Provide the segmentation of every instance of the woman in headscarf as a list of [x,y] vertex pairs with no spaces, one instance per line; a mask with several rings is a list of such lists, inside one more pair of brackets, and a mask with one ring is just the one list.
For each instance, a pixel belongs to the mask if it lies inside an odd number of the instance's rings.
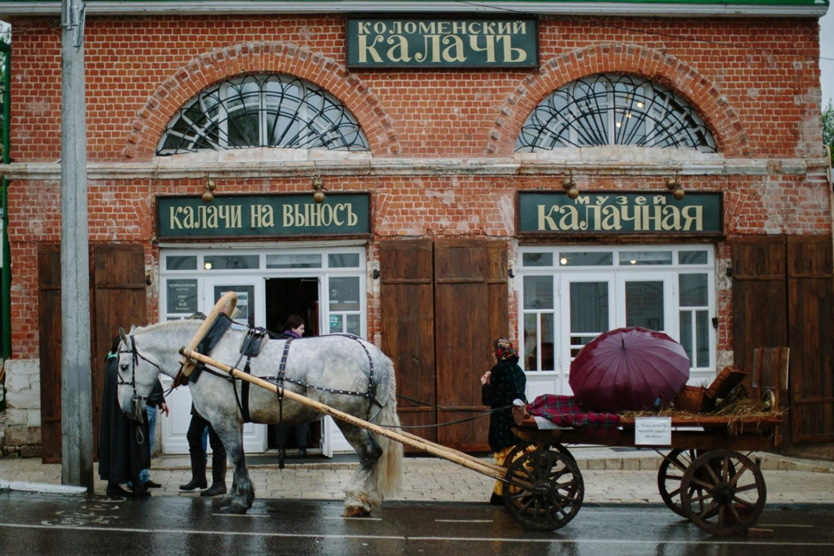
[[[494,453],[495,462],[503,466],[507,456],[513,447],[520,441],[511,430],[515,425],[511,409],[514,399],[520,399],[526,402],[525,390],[526,386],[526,376],[517,363],[519,359],[518,352],[512,343],[507,338],[499,338],[494,341],[494,356],[497,362],[495,366],[481,377],[482,389],[482,403],[491,407],[495,411],[491,414],[488,437],[489,446]],[[503,505],[502,494],[502,482],[496,481],[490,501],[491,504]]]

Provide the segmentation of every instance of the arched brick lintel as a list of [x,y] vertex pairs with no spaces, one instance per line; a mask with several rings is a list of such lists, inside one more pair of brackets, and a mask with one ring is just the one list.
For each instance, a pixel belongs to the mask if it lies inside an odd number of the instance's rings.
[[399,155],[400,148],[393,124],[378,101],[361,80],[349,73],[343,65],[309,50],[289,43],[272,42],[240,44],[220,49],[204,54],[178,69],[153,93],[134,121],[125,146],[124,155],[128,158],[147,160],[152,158],[165,127],[178,110],[201,90],[214,83],[244,73],[285,73],[307,80],[329,91],[353,113],[368,138],[371,152],[379,156]]
[[644,47],[617,43],[597,45],[571,51],[543,62],[538,71],[525,77],[507,99],[500,109],[488,139],[486,155],[512,156],[515,141],[525,120],[539,102],[547,95],[564,85],[582,77],[598,73],[628,73],[642,76],[677,92],[690,101],[697,110],[715,136],[719,152],[729,156],[750,155],[747,135],[739,117],[728,101],[712,83],[692,67],[673,56],[658,50]]

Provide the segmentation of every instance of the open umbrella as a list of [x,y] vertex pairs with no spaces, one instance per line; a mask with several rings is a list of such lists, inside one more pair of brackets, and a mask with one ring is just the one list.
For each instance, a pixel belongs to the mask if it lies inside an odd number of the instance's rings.
[[690,360],[681,344],[661,332],[640,328],[620,328],[602,334],[583,347],[571,364],[569,383],[578,401],[587,408],[597,412],[640,411],[669,403],[684,387],[689,377]]

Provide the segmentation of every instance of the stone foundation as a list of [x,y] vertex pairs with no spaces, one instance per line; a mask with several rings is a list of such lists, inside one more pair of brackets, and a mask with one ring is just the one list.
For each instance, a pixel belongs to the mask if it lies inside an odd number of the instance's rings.
[[39,360],[12,360],[5,361],[6,375],[6,395],[5,430],[0,445],[3,457],[13,456],[22,457],[37,457],[41,455],[41,412]]

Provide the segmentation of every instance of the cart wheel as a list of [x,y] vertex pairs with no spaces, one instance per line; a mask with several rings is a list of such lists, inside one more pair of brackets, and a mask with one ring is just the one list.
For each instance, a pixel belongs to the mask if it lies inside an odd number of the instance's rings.
[[[766,499],[766,489],[763,476],[758,466],[747,457],[737,452],[726,450],[712,450],[700,456],[693,461],[682,480],[680,494],[682,507],[691,521],[704,531],[719,536],[727,536],[743,532],[755,524],[763,511]],[[698,492],[697,486],[703,490]]]
[[521,455],[510,465],[505,477],[508,484],[504,484],[503,495],[505,505],[514,519],[529,529],[552,531],[562,527],[573,519],[581,507],[584,496],[584,483],[579,470],[574,460],[557,449],[540,449]]
[[695,450],[684,450],[676,449],[669,452],[663,459],[658,469],[657,482],[660,496],[667,507],[677,514],[685,518],[690,517],[684,511],[681,505],[680,500],[681,485],[684,474],[696,457]]
[[[689,519],[689,514],[684,511],[680,498],[682,482],[685,473],[702,451],[674,449],[665,456],[658,470],[657,482],[660,495],[667,507],[680,516]],[[691,500],[702,499],[696,506],[695,510],[700,512],[705,509],[706,503],[701,497],[704,489],[695,481],[690,484],[690,491],[689,495]],[[735,472],[734,464],[731,471]],[[703,469],[701,474],[706,473]],[[713,512],[718,511],[714,508]]]
[[[509,467],[511,463],[515,461],[522,453],[526,453],[533,452],[540,447],[534,443],[520,442],[514,446],[504,459],[504,467]],[[575,459],[572,453],[564,445],[554,442],[548,444],[549,449],[558,451],[568,457],[575,462]]]

